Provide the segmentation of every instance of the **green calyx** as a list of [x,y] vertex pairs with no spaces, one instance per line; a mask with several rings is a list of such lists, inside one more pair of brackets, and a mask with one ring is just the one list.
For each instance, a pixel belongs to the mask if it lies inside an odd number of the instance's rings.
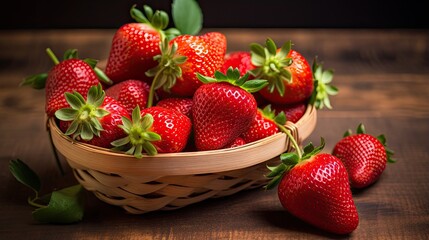
[[[392,149],[388,148],[387,144],[387,140],[384,134],[382,134],[376,137],[376,139],[380,141],[380,142],[384,147],[386,152],[387,158],[387,162],[390,163],[395,163],[396,161],[397,160],[393,158],[394,152]],[[356,129],[356,134],[367,134],[364,126],[361,122]],[[344,133],[343,137],[347,137],[353,135],[353,133],[351,129],[349,129]]]
[[132,118],[131,120],[125,117],[122,117],[123,124],[118,126],[124,130],[127,135],[126,137],[116,140],[110,143],[114,146],[114,150],[124,151],[126,154],[133,155],[137,158],[141,159],[143,156],[143,151],[150,155],[157,155],[157,150],[152,142],[161,140],[161,136],[155,132],[149,131],[152,127],[154,120],[152,114],[145,114],[142,118],[139,106],[136,106],[132,113]]
[[286,68],[292,64],[292,59],[287,57],[291,49],[292,43],[291,41],[286,41],[279,51],[275,43],[272,39],[268,38],[266,42],[265,46],[255,43],[250,45],[251,53],[251,61],[255,68],[256,69],[250,70],[251,74],[255,76],[255,78],[267,79],[269,82],[268,89],[271,93],[277,90],[280,95],[283,96],[285,91],[285,82],[290,83],[292,82],[291,76],[291,72]]
[[265,118],[273,120],[277,125],[279,125],[284,126],[287,120],[285,113],[282,111],[278,114],[276,115],[274,110],[272,110],[271,105],[272,104],[269,104],[262,109],[258,109],[258,111],[260,111]]
[[270,172],[266,177],[272,180],[263,188],[267,189],[271,189],[279,184],[284,174],[291,170],[295,166],[300,163],[311,158],[311,157],[316,155],[322,151],[325,145],[325,141],[322,137],[320,146],[315,147],[311,142],[303,148],[303,154],[301,155],[297,153],[293,152],[284,153],[280,155],[280,159],[281,163],[276,166],[267,166]]
[[226,75],[219,71],[216,71],[213,79],[212,77],[204,76],[197,72],[197,76],[200,81],[206,84],[211,83],[226,82],[232,85],[237,86],[251,93],[256,92],[267,86],[268,82],[267,80],[260,79],[256,79],[248,80],[249,76],[249,72],[242,76],[240,76],[240,71],[236,68],[229,67],[227,70]]
[[150,6],[144,5],[143,8],[143,12],[136,8],[136,5],[133,5],[130,10],[130,14],[133,19],[137,22],[147,24],[157,30],[160,34],[163,42],[164,38],[171,39],[181,34],[181,32],[175,28],[166,29],[169,24],[169,16],[165,11],[157,10],[154,12]]
[[318,109],[322,109],[325,105],[328,109],[332,109],[330,101],[329,96],[338,94],[338,89],[334,86],[329,84],[332,82],[334,74],[333,75],[333,70],[323,70],[322,65],[317,62],[317,58],[315,58],[313,62],[312,69],[314,81],[314,91],[309,102],[313,105]]
[[104,101],[105,93],[100,83],[99,84],[90,88],[87,94],[87,100],[85,100],[81,94],[76,91],[72,93],[66,92],[64,96],[71,107],[60,109],[55,112],[55,116],[62,121],[72,121],[65,133],[67,135],[72,135],[73,139],[79,138],[87,141],[92,139],[94,136],[100,136],[100,132],[104,130],[99,120],[109,114],[109,112],[101,107]]
[[168,41],[162,41],[160,47],[161,53],[153,58],[160,63],[155,67],[148,70],[145,74],[149,77],[153,77],[148,99],[147,107],[151,107],[153,103],[153,99],[155,90],[162,87],[164,91],[169,92],[172,87],[176,84],[177,78],[182,77],[182,70],[180,65],[186,62],[187,57],[176,54],[177,48],[178,48],[177,43],[173,43],[170,47]]

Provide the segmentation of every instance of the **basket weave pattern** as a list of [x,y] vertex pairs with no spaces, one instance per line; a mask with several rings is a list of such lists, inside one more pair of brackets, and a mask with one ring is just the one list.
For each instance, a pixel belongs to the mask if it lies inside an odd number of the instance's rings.
[[[53,119],[48,119],[48,125],[55,147],[65,158],[72,169],[76,178],[83,187],[92,192],[101,200],[109,204],[122,207],[129,213],[138,214],[158,210],[170,210],[179,208],[208,199],[231,195],[243,190],[259,187],[267,183],[267,179],[263,176],[267,173],[266,165],[274,165],[281,153],[292,149],[290,142],[284,133],[279,133],[264,139],[235,148],[210,151],[161,154],[154,156],[146,156],[140,160],[128,155],[74,141],[60,131]],[[295,124],[287,122],[285,127],[291,131],[293,137],[300,143],[311,134],[316,124],[316,110],[309,106],[303,117]]]

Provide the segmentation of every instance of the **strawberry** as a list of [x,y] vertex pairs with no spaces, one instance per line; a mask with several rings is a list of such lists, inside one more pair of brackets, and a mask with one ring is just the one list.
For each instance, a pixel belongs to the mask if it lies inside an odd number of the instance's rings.
[[232,142],[243,133],[245,132],[252,122],[257,112],[257,107],[255,99],[251,93],[259,90],[267,84],[266,80],[253,80],[247,81],[249,75],[248,73],[241,77],[238,69],[229,68],[226,75],[216,70],[214,78],[197,74],[198,78],[205,84],[198,88],[193,98],[194,103],[192,113],[194,124],[194,135],[196,148],[201,151],[219,149],[224,147]]
[[192,98],[165,98],[167,99],[160,100],[157,104],[156,106],[174,110],[178,111],[183,114],[190,118],[192,117],[192,108],[193,102]]
[[117,127],[121,122],[122,117],[128,117],[129,115],[125,107],[111,97],[106,97],[101,85],[99,84],[90,88],[85,99],[80,93],[76,91],[72,93],[66,92],[64,95],[70,107],[60,109],[55,112],[55,116],[60,120],[60,129],[67,135],[72,135],[73,139],[97,146],[107,148],[111,147],[110,142],[122,137],[125,135],[121,128]]
[[286,104],[300,102],[310,98],[314,89],[313,78],[311,68],[305,58],[301,54],[294,50],[291,50],[291,41],[286,42],[279,50],[272,39],[267,39],[265,49],[262,45],[256,44],[251,44],[252,63],[256,68],[251,71],[256,78],[267,79],[269,82],[268,86],[260,91],[261,95],[272,103],[281,104]]
[[154,76],[153,84],[153,88],[157,89],[162,86],[163,91],[170,92],[172,96],[185,97],[192,97],[197,88],[202,85],[196,76],[196,72],[206,76],[213,77],[216,70],[220,69],[224,61],[224,57],[226,52],[226,38],[222,33],[216,32],[210,32],[200,36],[186,35],[181,35],[173,39],[169,43],[164,42],[161,50],[161,54],[156,57],[159,62],[158,66],[148,71],[147,76]]
[[268,167],[272,172],[267,176],[273,179],[266,187],[271,189],[278,184],[278,197],[280,202],[285,209],[293,215],[314,226],[327,231],[338,234],[346,234],[350,233],[356,229],[359,223],[359,219],[357,210],[353,200],[348,178],[347,170],[338,158],[330,154],[324,153],[320,153],[324,146],[324,141],[322,137],[322,145],[316,148],[311,143],[304,148],[304,154],[299,149],[297,152],[285,153],[280,156],[281,162],[277,167]]
[[[241,135],[244,141],[248,143],[262,139],[267,137],[273,135],[279,131],[277,124],[285,125],[285,121],[279,120],[282,118],[276,118],[274,111],[271,110],[271,106],[267,105],[264,109],[258,109],[257,113],[249,128]],[[285,118],[282,119],[285,120]]]
[[[238,68],[240,75],[243,75],[247,73],[247,71],[253,70],[256,67],[252,64],[251,60],[251,56],[250,52],[244,51],[234,51],[236,52],[231,52],[225,55],[225,60],[223,66],[219,69],[222,73],[226,74],[228,68],[232,67],[233,68]],[[251,75],[250,78],[248,79],[251,79]]]
[[135,107],[138,105],[141,109],[146,107],[149,91],[150,86],[145,82],[138,80],[127,80],[116,84],[110,87],[105,91],[106,95],[111,97],[115,99],[119,102],[126,108],[130,115]]
[[123,124],[119,126],[126,132],[127,136],[111,143],[118,150],[128,149],[125,153],[132,154],[138,158],[142,158],[144,150],[148,155],[154,155],[158,153],[170,153],[179,152],[183,150],[187,144],[191,131],[191,122],[189,118],[177,111],[155,106],[140,111],[139,105],[133,111],[131,120],[123,116],[122,120]]
[[363,125],[359,124],[356,135],[351,135],[351,131],[346,132],[345,137],[336,144],[333,150],[332,154],[342,160],[348,172],[351,185],[354,188],[363,188],[372,184],[378,180],[385,169],[387,162],[395,162],[392,158],[393,152],[386,147],[386,138],[382,135],[375,137],[366,133]]
[[144,74],[146,71],[156,66],[157,62],[152,58],[161,53],[160,48],[160,43],[167,34],[173,32],[168,30],[164,31],[168,24],[168,15],[163,11],[154,11],[148,6],[144,6],[145,15],[133,5],[130,11],[131,17],[138,22],[124,24],[116,32],[112,40],[111,47],[107,63],[105,72],[115,83],[130,79],[137,79],[149,82],[152,80]]
[[97,85],[101,81],[107,84],[111,84],[111,80],[107,78],[101,70],[96,67],[97,61],[92,59],[88,59],[82,60],[78,59],[78,54],[76,49],[70,49],[65,52],[64,56],[64,60],[60,62],[51,49],[47,48],[46,51],[48,55],[54,63],[55,65],[48,73],[44,73],[33,75],[25,79],[20,85],[30,85],[36,89],[41,89],[45,88],[45,111],[48,117],[53,117],[56,110],[70,106],[69,105],[64,97],[64,92],[71,92],[76,91],[82,94],[86,94],[91,86]]
[[286,116],[287,121],[290,121],[294,123],[301,119],[301,118],[304,114],[307,106],[305,102],[299,102],[297,103],[280,105],[282,104],[272,104],[271,106],[275,113],[277,113],[284,112]]

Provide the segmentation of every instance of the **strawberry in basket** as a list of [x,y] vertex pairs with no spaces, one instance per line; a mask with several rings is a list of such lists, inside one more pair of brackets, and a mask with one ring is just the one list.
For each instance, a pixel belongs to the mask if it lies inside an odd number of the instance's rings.
[[193,106],[192,113],[194,124],[194,135],[196,148],[201,151],[218,149],[222,148],[231,143],[248,129],[254,118],[257,112],[257,106],[256,101],[251,93],[259,90],[267,84],[267,80],[262,80],[256,79],[247,81],[250,73],[240,76],[240,70],[229,68],[226,75],[216,70],[215,78],[197,74],[198,78],[205,84],[197,89],[193,98]]
[[291,41],[286,42],[279,50],[272,39],[268,38],[265,47],[255,43],[251,45],[252,57],[252,63],[256,68],[250,71],[257,78],[266,79],[270,82],[267,87],[260,91],[261,95],[272,103],[282,104],[300,102],[310,98],[313,92],[314,85],[313,82],[312,70],[306,59],[301,54],[294,50],[291,50]]
[[84,95],[88,92],[89,88],[102,82],[109,85],[113,82],[99,69],[96,67],[97,61],[89,58],[82,60],[78,58],[78,53],[76,49],[69,49],[64,54],[63,61],[60,62],[51,49],[47,47],[46,52],[55,65],[48,73],[44,73],[33,75],[25,79],[20,85],[30,85],[36,89],[41,89],[45,88],[45,111],[48,117],[53,117],[55,112],[60,109],[69,106],[64,96],[64,92],[71,92],[76,91]]
[[149,7],[145,5],[145,14],[133,6],[130,11],[131,17],[138,22],[132,23],[128,23],[120,27],[116,32],[113,38],[105,72],[114,82],[118,82],[133,79],[144,80],[150,83],[151,79],[144,73],[158,64],[153,57],[161,53],[160,44],[163,38],[170,34],[179,34],[173,29],[165,30],[169,22],[167,14],[163,11],[154,11]]
[[111,148],[111,142],[126,135],[118,125],[122,123],[121,118],[129,116],[127,109],[114,99],[110,97],[106,96],[101,84],[99,84],[90,88],[85,99],[77,90],[71,93],[67,91],[64,95],[69,107],[60,109],[55,112],[55,116],[60,120],[60,129],[67,135],[71,135],[74,139],[85,142],[89,144],[106,148]]
[[178,111],[155,106],[140,110],[138,105],[133,111],[131,120],[127,117],[122,117],[122,123],[120,126],[127,135],[123,138],[116,140],[111,143],[115,148],[117,150],[124,151],[128,154],[133,155],[137,158],[142,158],[144,153],[151,155],[155,155],[158,153],[171,153],[183,151],[188,141],[192,126],[189,118]]
[[192,97],[197,88],[203,84],[197,79],[196,72],[206,76],[213,77],[215,71],[219,69],[223,64],[226,51],[226,38],[222,33],[216,32],[210,32],[199,36],[187,35],[181,35],[173,39],[169,42],[165,41],[162,45],[161,52],[155,59],[159,61],[158,66],[146,72],[148,76],[154,77],[153,81],[154,89],[158,89],[162,87],[162,91],[166,92],[173,96],[184,97]]
[[110,87],[105,91],[107,96],[112,97],[122,104],[128,111],[130,115],[135,107],[138,106],[142,108],[145,108],[147,104],[150,86],[145,82],[138,80],[134,80],[126,80],[122,82],[116,84]]
[[258,109],[257,113],[249,128],[241,135],[244,141],[248,143],[262,139],[272,135],[279,132],[278,124],[283,125],[285,124],[285,118],[282,118],[280,114],[277,118],[271,109],[271,105],[267,105],[264,109]]

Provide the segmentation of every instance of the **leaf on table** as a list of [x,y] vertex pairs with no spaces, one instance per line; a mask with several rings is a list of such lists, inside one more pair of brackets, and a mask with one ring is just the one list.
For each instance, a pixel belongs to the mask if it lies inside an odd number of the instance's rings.
[[17,160],[11,160],[9,164],[9,169],[12,174],[17,180],[37,193],[40,191],[41,186],[41,182],[39,176],[27,165],[22,161],[19,159],[15,159]]
[[82,186],[78,184],[78,185],[73,186],[56,191],[52,192],[52,194],[48,206],[36,209],[33,213],[34,219],[40,222],[45,223],[56,223],[65,224],[77,222],[82,220],[84,213],[84,192]]

